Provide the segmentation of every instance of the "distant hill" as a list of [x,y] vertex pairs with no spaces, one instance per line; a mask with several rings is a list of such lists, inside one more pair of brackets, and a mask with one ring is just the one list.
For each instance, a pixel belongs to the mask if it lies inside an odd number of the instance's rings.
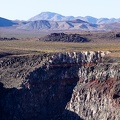
[[97,18],[90,16],[81,17],[81,16],[76,17],[72,16],[64,16],[57,13],[51,12],[43,12],[29,19],[29,21],[43,20],[54,21],[67,21],[71,20],[80,19],[87,22],[94,24],[100,24],[107,23],[120,22],[120,17],[119,19],[111,18],[112,19],[104,18]]
[[85,30],[92,30],[98,27],[97,26],[96,24],[91,24],[82,20],[78,19],[75,20],[63,21],[49,21],[45,20],[31,21],[28,23],[24,25],[22,25],[18,27],[17,28],[17,29],[32,30],[70,30],[74,29]]
[[10,20],[0,17],[0,27],[9,27],[14,25],[18,23],[16,23]]

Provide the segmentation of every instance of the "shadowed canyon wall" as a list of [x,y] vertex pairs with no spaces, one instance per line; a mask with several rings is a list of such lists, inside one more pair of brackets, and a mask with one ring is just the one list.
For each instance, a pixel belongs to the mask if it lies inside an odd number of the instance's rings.
[[3,120],[26,120],[30,119],[37,120],[82,120],[119,120],[120,110],[120,78],[119,71],[120,73],[119,65],[120,63],[119,58],[114,58],[104,57],[110,52],[101,52],[103,51],[94,52],[81,52],[77,53],[75,52],[67,53],[69,52],[63,53],[55,53],[47,54],[45,53],[40,55],[28,56],[12,56],[0,58],[0,69],[1,73],[0,82],[0,118]]

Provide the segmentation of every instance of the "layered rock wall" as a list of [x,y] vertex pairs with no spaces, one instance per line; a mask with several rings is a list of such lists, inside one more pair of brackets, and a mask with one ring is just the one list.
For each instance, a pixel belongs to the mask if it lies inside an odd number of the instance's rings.
[[[49,120],[82,120],[80,119],[87,120],[119,120],[120,110],[120,73],[119,75],[120,69],[120,63],[119,58],[114,59],[107,57],[108,52],[104,52],[100,51],[96,52],[90,51],[92,52],[78,52],[46,54],[41,56],[35,56],[28,60],[25,56],[26,60],[22,56],[21,71],[22,79],[19,84],[21,83],[21,89],[16,88],[18,87],[12,88],[8,86],[6,89],[3,85],[5,85],[5,82],[1,81],[1,87],[0,85],[1,90],[0,107],[1,107],[0,111],[2,114],[0,119],[7,120],[20,120],[24,119],[25,120],[32,119],[36,120],[40,119]],[[15,59],[10,65],[6,66],[7,70],[12,64],[12,67],[16,63]],[[4,59],[0,65],[4,72],[3,62],[5,64]],[[22,71],[27,70],[26,74],[22,75]],[[12,85],[17,87],[18,82]],[[15,58],[7,58],[11,60]],[[17,74],[16,71],[13,73]],[[19,63],[19,60],[16,62]],[[15,81],[10,82],[14,83]],[[26,68],[24,67],[26,64]],[[17,80],[18,81],[19,76]]]

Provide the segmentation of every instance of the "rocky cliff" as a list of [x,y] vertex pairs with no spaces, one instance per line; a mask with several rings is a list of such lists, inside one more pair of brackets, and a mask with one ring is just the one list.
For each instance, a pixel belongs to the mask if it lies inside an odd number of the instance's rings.
[[94,52],[83,52],[49,53],[51,54],[45,53],[41,53],[41,55],[16,56],[12,56],[4,57],[0,58],[0,74],[1,72],[0,81],[0,118],[3,120],[30,120],[28,119],[37,120],[97,120],[119,120],[120,118],[120,73],[120,63],[119,58],[110,58],[107,54],[110,52],[101,52],[103,51]]

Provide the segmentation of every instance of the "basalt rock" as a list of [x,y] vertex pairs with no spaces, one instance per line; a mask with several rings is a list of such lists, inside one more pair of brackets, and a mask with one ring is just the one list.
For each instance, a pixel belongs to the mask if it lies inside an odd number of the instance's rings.
[[9,40],[19,40],[17,38],[13,37],[9,38],[5,37],[0,37],[0,41]]
[[51,34],[46,36],[39,39],[41,41],[46,41],[59,42],[88,42],[90,41],[86,38],[81,36],[82,35],[76,34],[72,34],[58,33],[51,33]]
[[[119,58],[113,59],[106,55],[110,52],[103,52],[101,51],[95,52],[88,52],[54,53],[46,54],[44,53],[40,55],[30,56],[14,56],[0,59],[1,80],[0,87],[0,116],[1,120],[27,120],[31,119],[36,120],[119,120],[120,110],[120,64]],[[6,82],[9,79],[3,75],[5,74],[8,76],[10,81]],[[14,71],[9,72],[10,68]],[[19,70],[16,69],[19,68]]]
[[120,33],[117,33],[116,36],[118,39],[120,37]]

